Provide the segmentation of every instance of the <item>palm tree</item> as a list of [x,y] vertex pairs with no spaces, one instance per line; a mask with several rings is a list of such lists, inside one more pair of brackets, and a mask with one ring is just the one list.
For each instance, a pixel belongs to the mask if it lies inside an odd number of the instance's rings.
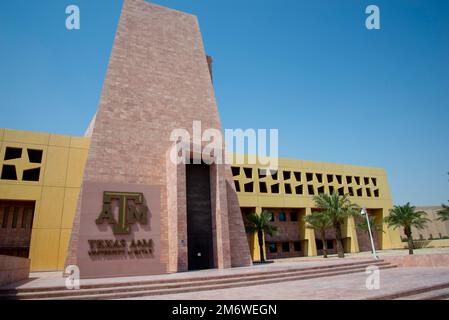
[[[369,232],[369,230],[367,222],[366,217],[365,217],[361,215],[357,217],[355,222],[356,224],[356,228],[364,232]],[[373,231],[382,231],[383,233],[383,222],[381,221],[377,221],[376,223],[376,218],[373,216],[369,216],[369,220],[372,232]]]
[[277,227],[270,224],[272,217],[272,213],[267,211],[263,211],[260,215],[253,213],[247,216],[245,227],[247,233],[252,234],[257,233],[259,245],[260,255],[260,261],[265,263],[265,258],[263,245],[264,241],[264,234],[266,233],[272,237],[277,231]]
[[[449,221],[449,206],[442,204],[442,209],[440,209],[437,213],[438,217],[439,216],[437,220],[438,220],[442,222]],[[449,171],[448,174],[449,176]]]
[[442,222],[449,221],[449,206],[442,204],[442,209],[440,209],[437,213],[438,217],[439,216],[437,220],[441,221]]
[[323,254],[324,258],[327,258],[328,249],[327,246],[326,238],[325,233],[326,235],[326,230],[330,229],[332,226],[332,222],[329,217],[329,215],[325,214],[324,213],[319,211],[316,211],[311,214],[304,217],[304,221],[306,222],[306,228],[318,230],[320,233],[321,238],[323,243]]
[[348,195],[344,195],[340,196],[339,194],[334,192],[333,195],[321,194],[314,196],[314,200],[317,207],[321,212],[329,216],[330,220],[332,221],[332,225],[335,231],[338,257],[340,258],[344,258],[344,250],[342,240],[341,226],[348,217],[356,215],[360,211],[359,207],[351,202]]
[[426,225],[430,220],[425,217],[426,212],[422,211],[416,211],[416,207],[411,205],[408,203],[403,206],[394,206],[390,211],[389,216],[385,218],[385,220],[389,226],[395,228],[402,227],[407,238],[408,243],[409,253],[411,255],[413,254],[414,244],[413,246],[412,227],[414,227],[419,230],[424,229]]

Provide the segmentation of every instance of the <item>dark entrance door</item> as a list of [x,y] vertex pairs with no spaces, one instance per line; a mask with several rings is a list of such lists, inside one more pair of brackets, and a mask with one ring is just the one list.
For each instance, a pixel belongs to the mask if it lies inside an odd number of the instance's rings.
[[186,166],[187,196],[187,204],[188,262],[189,270],[196,270],[212,268],[213,264],[212,230],[211,211],[210,184],[210,166],[203,164],[192,164]]

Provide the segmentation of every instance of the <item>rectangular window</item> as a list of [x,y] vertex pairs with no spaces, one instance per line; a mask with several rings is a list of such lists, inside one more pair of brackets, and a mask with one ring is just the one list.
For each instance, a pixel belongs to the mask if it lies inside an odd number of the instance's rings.
[[300,252],[301,250],[301,242],[299,241],[295,241],[294,244],[294,249],[296,252]]
[[18,207],[14,207],[13,212],[12,228],[14,229],[17,228],[17,224],[19,215],[19,209]]
[[31,218],[33,213],[33,209],[31,208],[24,208],[23,213],[22,219],[21,228],[31,228]]
[[322,240],[318,239],[316,239],[316,244],[317,250],[322,250],[323,248],[323,244]]
[[285,252],[289,252],[290,251],[290,247],[289,242],[283,242],[282,245],[282,250],[285,254]]
[[269,252],[272,253],[277,253],[277,247],[276,243],[269,243]]
[[7,228],[8,224],[9,212],[10,208],[9,207],[5,207],[4,210],[3,215],[2,228]]
[[293,211],[294,212],[290,212],[290,220],[294,222],[298,221],[298,213]]
[[279,215],[279,221],[281,222],[285,222],[286,220],[286,216],[285,212],[280,212]]

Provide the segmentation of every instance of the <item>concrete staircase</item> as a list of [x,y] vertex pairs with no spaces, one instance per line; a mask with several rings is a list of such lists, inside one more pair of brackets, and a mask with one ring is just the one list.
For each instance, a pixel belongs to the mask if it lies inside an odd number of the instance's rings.
[[449,300],[449,282],[436,285],[428,286],[406,290],[392,294],[383,295],[369,299],[370,300]]
[[82,285],[81,290],[68,290],[62,287],[30,288],[20,288],[13,290],[0,290],[0,299],[69,299],[73,300],[96,299],[114,299],[164,295],[171,294],[202,291],[241,287],[287,282],[317,278],[322,278],[356,273],[365,272],[367,266],[376,266],[380,269],[386,269],[395,268],[396,266],[382,260],[375,261],[371,260],[353,261],[349,262],[308,267],[265,269],[253,271],[244,271],[237,273],[196,277],[189,277],[174,279],[153,280]]

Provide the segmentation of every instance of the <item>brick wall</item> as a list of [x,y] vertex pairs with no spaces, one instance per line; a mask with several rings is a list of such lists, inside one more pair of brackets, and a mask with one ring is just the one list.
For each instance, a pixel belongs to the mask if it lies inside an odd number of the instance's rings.
[[[179,223],[184,213],[178,208],[184,204],[185,193],[172,191],[183,176],[182,169],[177,176],[167,175],[167,152],[171,146],[170,133],[174,128],[184,128],[191,132],[193,121],[201,121],[203,129],[210,128],[221,129],[208,63],[204,50],[198,22],[195,16],[154,5],[141,0],[125,0],[94,126],[92,132],[92,138],[83,181],[137,184],[161,186],[161,262],[165,263],[172,272],[183,268],[185,262],[178,255],[187,251],[183,249],[182,239],[175,234],[169,235],[169,230],[183,233],[170,224]],[[223,213],[217,223],[229,224],[229,236],[224,232],[222,241],[231,243],[231,253],[232,265],[247,265],[251,263],[238,202],[234,189],[225,187],[232,182],[229,168],[225,167],[226,174],[219,175],[220,197],[227,199],[229,219]],[[76,263],[78,235],[80,231],[77,227],[83,213],[77,212],[67,263]],[[177,207],[167,200],[174,201],[175,196]]]

